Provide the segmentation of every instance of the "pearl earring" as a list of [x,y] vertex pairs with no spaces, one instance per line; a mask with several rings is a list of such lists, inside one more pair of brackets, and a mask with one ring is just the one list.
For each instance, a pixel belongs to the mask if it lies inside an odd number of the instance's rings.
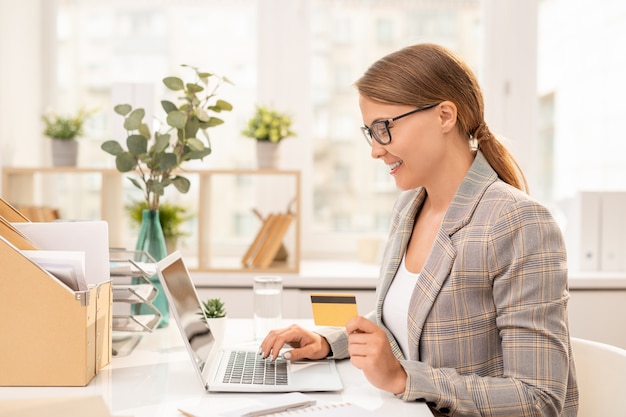
[[478,141],[471,133],[469,136],[469,147],[472,152],[476,152],[478,149]]

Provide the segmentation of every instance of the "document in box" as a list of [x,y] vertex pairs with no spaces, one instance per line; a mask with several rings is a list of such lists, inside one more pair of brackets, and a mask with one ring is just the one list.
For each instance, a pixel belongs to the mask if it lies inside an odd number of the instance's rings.
[[61,221],[59,222],[31,222],[13,223],[12,225],[30,239],[38,249],[64,251],[85,251],[85,279],[90,286],[110,281],[108,225],[105,221]]
[[88,288],[85,277],[85,253],[78,251],[55,251],[33,250],[25,250],[21,252],[32,261],[50,273],[74,291],[86,291]]

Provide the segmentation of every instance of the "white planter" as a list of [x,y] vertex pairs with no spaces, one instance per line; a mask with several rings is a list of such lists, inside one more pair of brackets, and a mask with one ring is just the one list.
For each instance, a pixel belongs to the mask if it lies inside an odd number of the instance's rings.
[[78,142],[75,140],[68,140],[52,139],[52,158],[53,166],[77,166]]
[[258,169],[278,169],[279,153],[279,142],[261,141],[257,141],[256,144],[257,166]]

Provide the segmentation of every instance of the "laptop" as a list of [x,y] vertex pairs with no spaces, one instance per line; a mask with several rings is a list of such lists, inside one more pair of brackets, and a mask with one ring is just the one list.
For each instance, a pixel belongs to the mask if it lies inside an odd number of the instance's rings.
[[306,361],[286,361],[281,357],[275,361],[263,359],[258,354],[258,346],[250,343],[237,346],[224,345],[223,340],[215,340],[221,336],[211,330],[203,315],[197,313],[202,311],[202,305],[188,270],[179,251],[175,251],[157,263],[158,274],[166,296],[170,304],[170,308],[198,376],[206,391],[239,392],[295,392],[318,391],[337,391],[343,388],[334,360]]

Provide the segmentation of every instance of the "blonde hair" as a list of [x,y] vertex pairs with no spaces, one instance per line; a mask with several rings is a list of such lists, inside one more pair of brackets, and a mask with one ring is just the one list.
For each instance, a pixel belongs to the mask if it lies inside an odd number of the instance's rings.
[[525,177],[518,164],[508,150],[490,131],[484,120],[484,104],[481,89],[473,72],[467,64],[449,50],[441,46],[432,44],[418,44],[401,49],[376,61],[355,84],[361,95],[386,103],[420,106],[447,101],[453,102],[457,108],[457,125],[461,133],[468,137],[468,142],[472,138],[476,139],[479,148],[489,163],[503,181],[525,192],[528,188]]

